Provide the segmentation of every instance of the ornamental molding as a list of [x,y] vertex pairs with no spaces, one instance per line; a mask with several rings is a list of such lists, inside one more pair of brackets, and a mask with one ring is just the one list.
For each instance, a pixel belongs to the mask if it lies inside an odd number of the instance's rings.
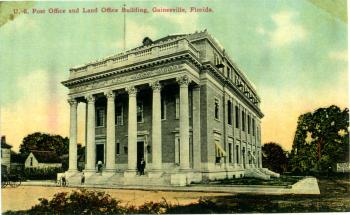
[[103,94],[107,97],[108,100],[116,98],[115,97],[115,92],[111,90],[108,91]]
[[94,103],[96,99],[94,95],[89,95],[85,96],[85,97],[88,103]]
[[149,84],[149,85],[152,89],[154,91],[160,91],[162,86],[161,85],[158,80],[150,83]]
[[190,82],[190,81],[187,75],[182,75],[184,76],[177,77],[176,80],[180,86],[180,87],[183,86],[188,86]]
[[126,92],[130,95],[128,96],[136,96],[137,92],[137,90],[134,86],[130,86],[126,88]]
[[72,106],[77,106],[78,103],[76,99],[74,98],[70,98],[67,100],[71,107]]
[[96,80],[91,83],[78,86],[74,87],[70,89],[70,93],[75,93],[83,91],[90,90],[103,87],[115,85],[144,79],[160,75],[174,72],[179,70],[183,68],[183,65],[171,65],[171,66],[159,68],[158,69],[145,71],[134,74],[121,76],[102,81],[103,80]]

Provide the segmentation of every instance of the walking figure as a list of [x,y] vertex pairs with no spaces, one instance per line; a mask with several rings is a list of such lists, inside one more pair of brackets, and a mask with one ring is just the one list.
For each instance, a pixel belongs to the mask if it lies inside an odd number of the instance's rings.
[[142,157],[140,164],[140,175],[144,175],[144,171],[146,164],[143,158]]
[[102,165],[103,167],[102,161],[98,161],[97,165],[98,169],[98,171],[101,175],[102,173]]
[[66,180],[65,175],[62,175],[61,180],[61,182],[62,186],[66,186]]
[[81,184],[82,186],[85,182],[85,176],[83,172],[81,179]]

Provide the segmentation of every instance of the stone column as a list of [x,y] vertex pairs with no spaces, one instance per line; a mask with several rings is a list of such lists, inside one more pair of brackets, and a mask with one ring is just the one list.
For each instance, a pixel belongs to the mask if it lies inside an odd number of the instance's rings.
[[75,98],[71,98],[67,100],[70,105],[70,129],[69,148],[69,170],[67,171],[73,172],[77,171],[77,109],[78,103]]
[[201,123],[200,114],[200,86],[197,86],[193,88],[193,94],[192,92],[193,98],[193,103],[192,101],[193,107],[192,113],[193,119],[192,117],[193,123],[193,168],[196,170],[200,170],[201,166],[201,138],[200,127]]
[[186,75],[181,77],[177,78],[177,82],[179,83],[180,89],[180,124],[179,128],[180,132],[180,169],[185,170],[190,168],[189,157],[189,113],[188,94],[188,90],[189,80],[187,76]]
[[136,87],[132,86],[126,89],[129,95],[128,116],[128,170],[129,171],[125,172],[125,176],[131,176],[136,175],[137,167],[137,99],[136,101],[137,92]]
[[115,94],[112,90],[105,93],[105,94],[107,98],[107,125],[106,132],[107,130],[106,139],[106,171],[110,172],[114,172],[115,170]]
[[260,148],[259,152],[258,156],[259,154],[259,168],[262,168],[262,155],[261,148]]
[[161,139],[162,135],[161,128],[161,85],[159,84],[159,80],[154,82],[149,85],[151,86],[153,91],[152,104],[152,168],[155,170],[161,170],[162,168],[162,150]]
[[87,143],[86,147],[87,153],[86,152],[87,160],[86,171],[89,172],[94,172],[97,170],[95,169],[96,163],[96,158],[95,131],[95,97],[92,95],[90,95],[86,97],[87,103],[87,139]]

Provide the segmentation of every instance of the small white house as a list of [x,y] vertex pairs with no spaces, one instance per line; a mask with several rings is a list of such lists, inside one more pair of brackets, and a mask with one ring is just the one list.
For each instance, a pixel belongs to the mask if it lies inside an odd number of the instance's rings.
[[32,150],[26,159],[24,165],[25,168],[42,168],[40,169],[49,168],[58,168],[62,167],[62,164],[60,159],[54,152],[50,151],[36,151]]

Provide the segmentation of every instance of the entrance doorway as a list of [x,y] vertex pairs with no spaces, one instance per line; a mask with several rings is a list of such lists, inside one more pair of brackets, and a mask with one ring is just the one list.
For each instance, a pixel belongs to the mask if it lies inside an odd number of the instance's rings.
[[101,161],[104,165],[104,144],[97,144],[96,147],[96,164],[99,162],[97,161]]
[[145,161],[144,156],[144,141],[138,141],[137,144],[137,169],[140,170],[140,165],[141,159],[144,159]]

